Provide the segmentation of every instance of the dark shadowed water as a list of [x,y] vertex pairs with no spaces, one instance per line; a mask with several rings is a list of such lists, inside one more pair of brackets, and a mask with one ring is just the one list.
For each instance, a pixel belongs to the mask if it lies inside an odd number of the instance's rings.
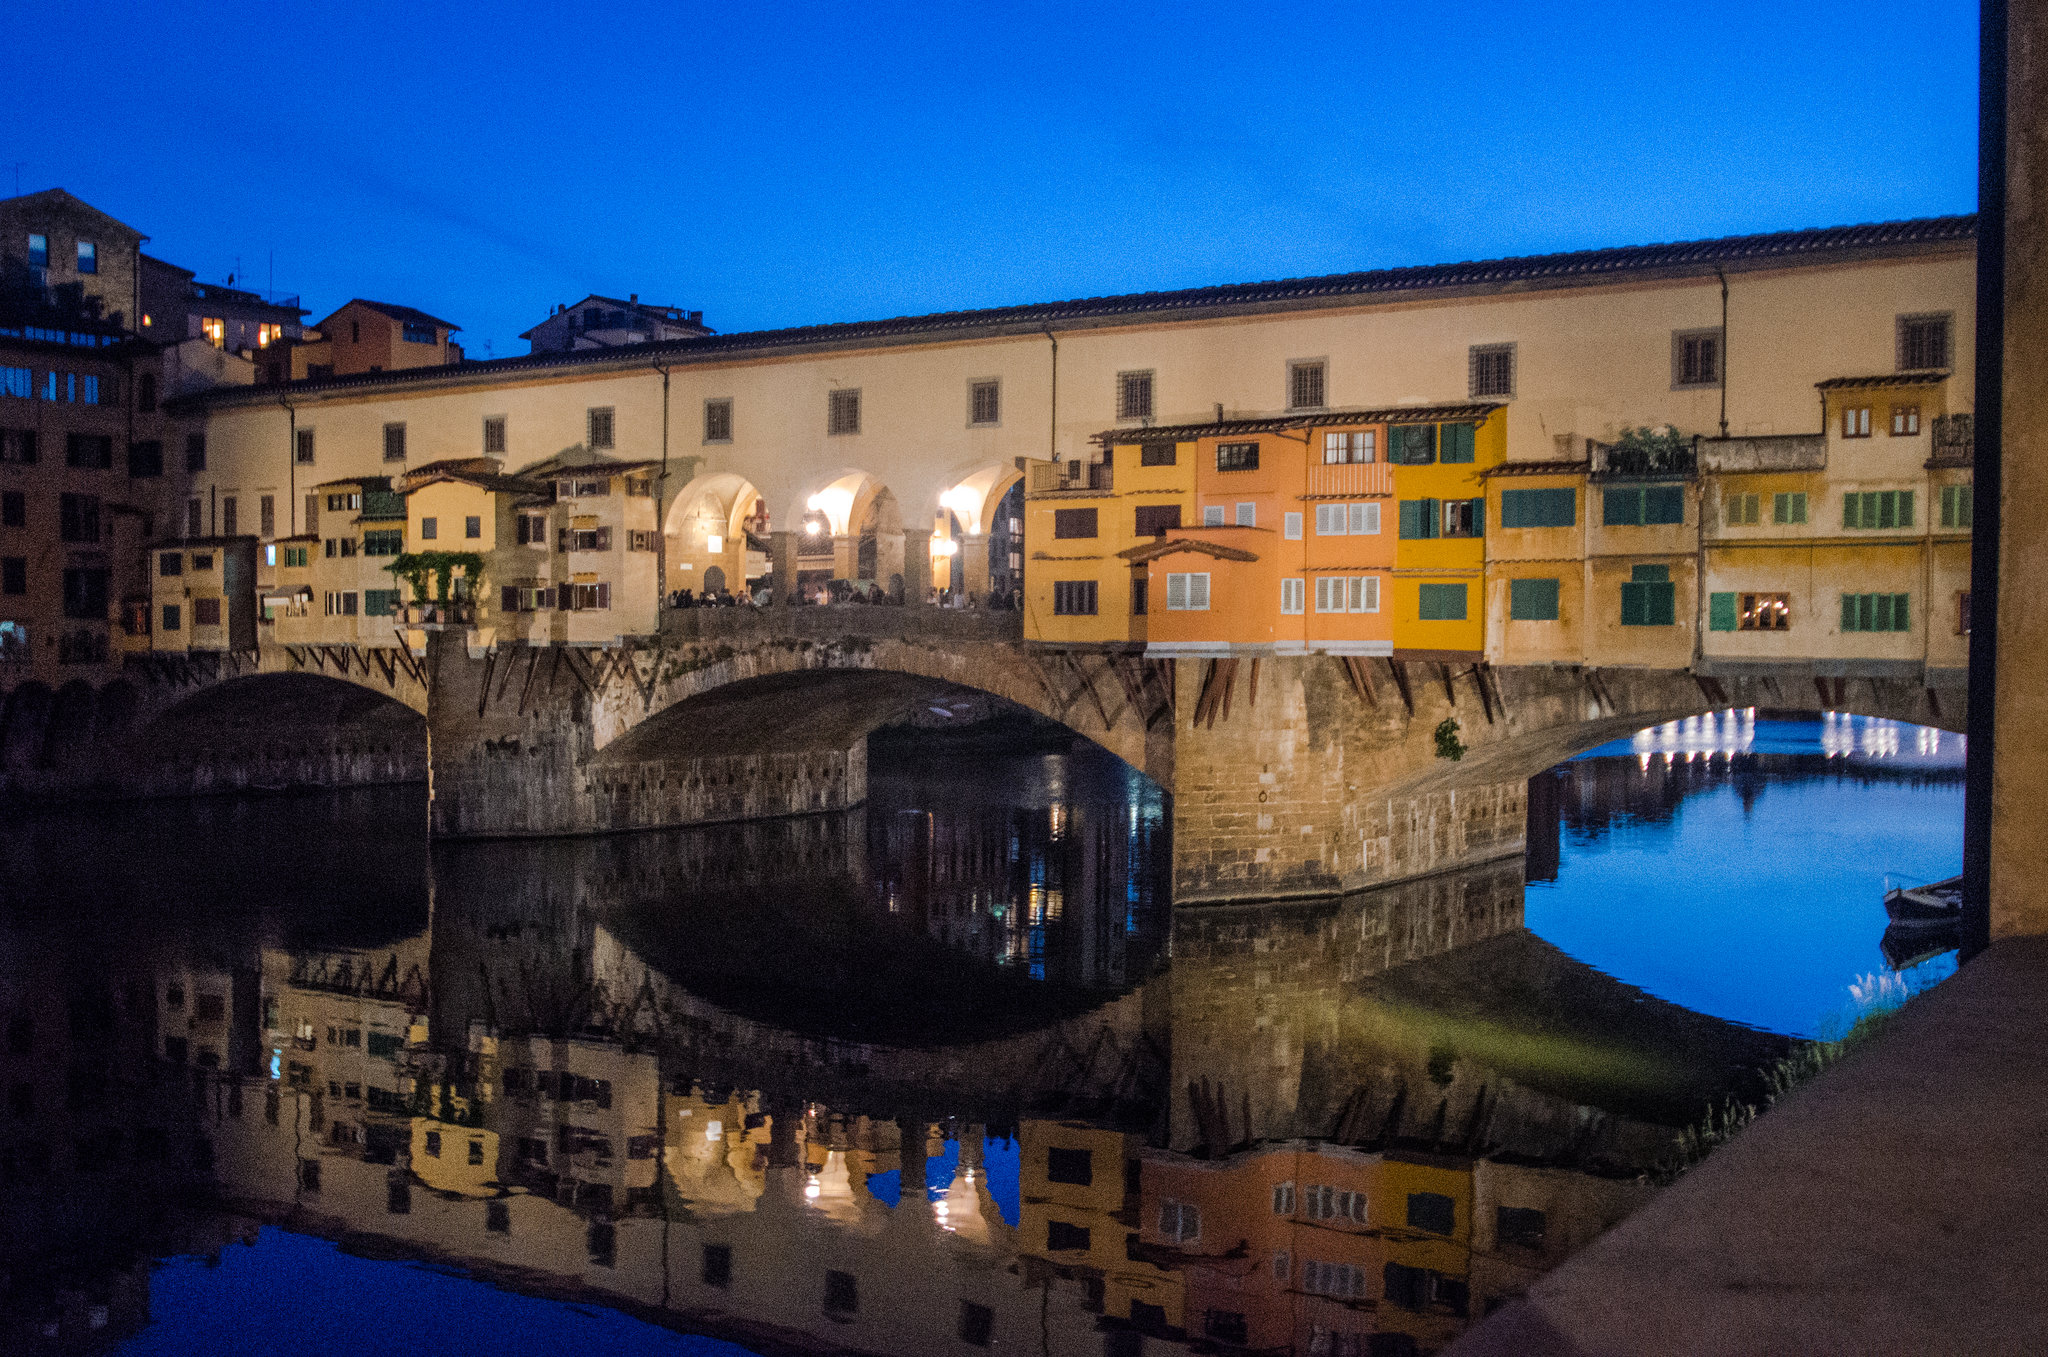
[[606,839],[426,846],[420,790],[144,806],[28,817],[0,836],[6,900],[0,908],[0,1351],[152,1353],[853,1352],[1432,1352],[1642,1201],[1670,1163],[1673,1132],[1785,1048],[1783,1034],[1824,1031],[1880,982],[1885,878],[1947,876],[1960,856],[1960,743],[1914,727],[1726,718],[1602,748],[1533,783],[1531,857],[1343,898],[1182,911],[1168,901],[1170,807],[1158,789],[1100,752],[1031,738],[877,737],[867,806],[845,815]]

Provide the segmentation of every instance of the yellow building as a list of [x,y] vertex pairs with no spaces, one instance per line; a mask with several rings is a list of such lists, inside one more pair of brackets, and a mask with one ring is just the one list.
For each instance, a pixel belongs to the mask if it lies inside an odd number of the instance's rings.
[[155,544],[149,550],[152,591],[150,607],[152,627],[146,630],[151,649],[161,654],[254,649],[258,633],[252,583],[257,572],[257,548],[254,536],[185,539]]
[[1111,443],[1100,461],[1028,462],[1025,486],[1025,639],[1066,644],[1142,645],[1146,639],[1146,616],[1134,608],[1133,584],[1146,578],[1143,565],[1135,567],[1120,553],[1152,543],[1169,527],[1195,523],[1196,445],[1163,440]]
[[1126,1243],[1138,1220],[1137,1166],[1143,1138],[1081,1122],[1026,1120],[1020,1126],[1020,1218],[1014,1241],[1020,1254],[1041,1258],[1064,1275],[1102,1284],[1103,1314],[1150,1329],[1183,1327],[1181,1279],[1173,1270],[1133,1256]]
[[1482,407],[1478,417],[1391,424],[1388,429],[1389,459],[1394,465],[1399,537],[1391,600],[1394,650],[1397,658],[1480,658],[1485,648],[1485,614],[1482,606],[1486,552],[1486,473],[1506,458],[1506,421],[1503,406]]
[[1542,462],[1503,462],[1487,471],[1487,550],[1485,620],[1488,661],[1497,664],[1576,664],[1584,662],[1587,615],[1588,463],[1579,459]]

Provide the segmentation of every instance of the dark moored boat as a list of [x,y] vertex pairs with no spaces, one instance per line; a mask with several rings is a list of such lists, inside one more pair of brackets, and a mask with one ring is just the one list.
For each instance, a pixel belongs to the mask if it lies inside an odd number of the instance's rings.
[[1961,913],[1962,878],[1957,876],[1945,880],[1915,887],[1899,887],[1888,890],[1884,897],[1885,910],[1894,927],[1934,927],[1959,922]]

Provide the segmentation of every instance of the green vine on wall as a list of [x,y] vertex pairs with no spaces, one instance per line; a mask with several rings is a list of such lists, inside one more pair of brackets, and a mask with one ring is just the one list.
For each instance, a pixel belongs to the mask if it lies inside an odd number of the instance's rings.
[[385,568],[412,586],[414,602],[423,604],[430,601],[427,594],[427,577],[433,575],[435,582],[434,603],[451,602],[452,581],[458,571],[468,583],[472,596],[477,596],[484,573],[484,563],[481,554],[473,552],[427,551],[401,553]]

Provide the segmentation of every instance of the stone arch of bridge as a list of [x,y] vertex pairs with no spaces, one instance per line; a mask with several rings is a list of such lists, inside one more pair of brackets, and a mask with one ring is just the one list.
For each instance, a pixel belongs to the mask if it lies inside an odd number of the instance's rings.
[[1011,463],[993,463],[955,469],[953,482],[939,497],[941,512],[935,532],[935,547],[942,536],[951,544],[945,548],[947,584],[954,589],[986,597],[990,589],[988,543],[999,504],[1010,489],[1022,479],[1022,473]]
[[835,641],[767,641],[746,647],[657,653],[634,663],[633,681],[622,683],[612,676],[593,702],[593,764],[621,764],[682,755],[696,757],[849,748],[883,725],[906,718],[942,728],[1017,707],[1034,713],[1103,748],[1165,788],[1172,788],[1172,681],[1167,668],[1136,657],[1037,655],[1008,642],[958,641],[935,645],[908,638],[853,637]]
[[128,740],[137,775],[153,790],[195,792],[299,786],[329,786],[420,781],[426,775],[427,745],[423,690],[413,704],[410,693],[386,690],[379,679],[303,671],[254,671],[226,678],[183,694],[148,714]]

